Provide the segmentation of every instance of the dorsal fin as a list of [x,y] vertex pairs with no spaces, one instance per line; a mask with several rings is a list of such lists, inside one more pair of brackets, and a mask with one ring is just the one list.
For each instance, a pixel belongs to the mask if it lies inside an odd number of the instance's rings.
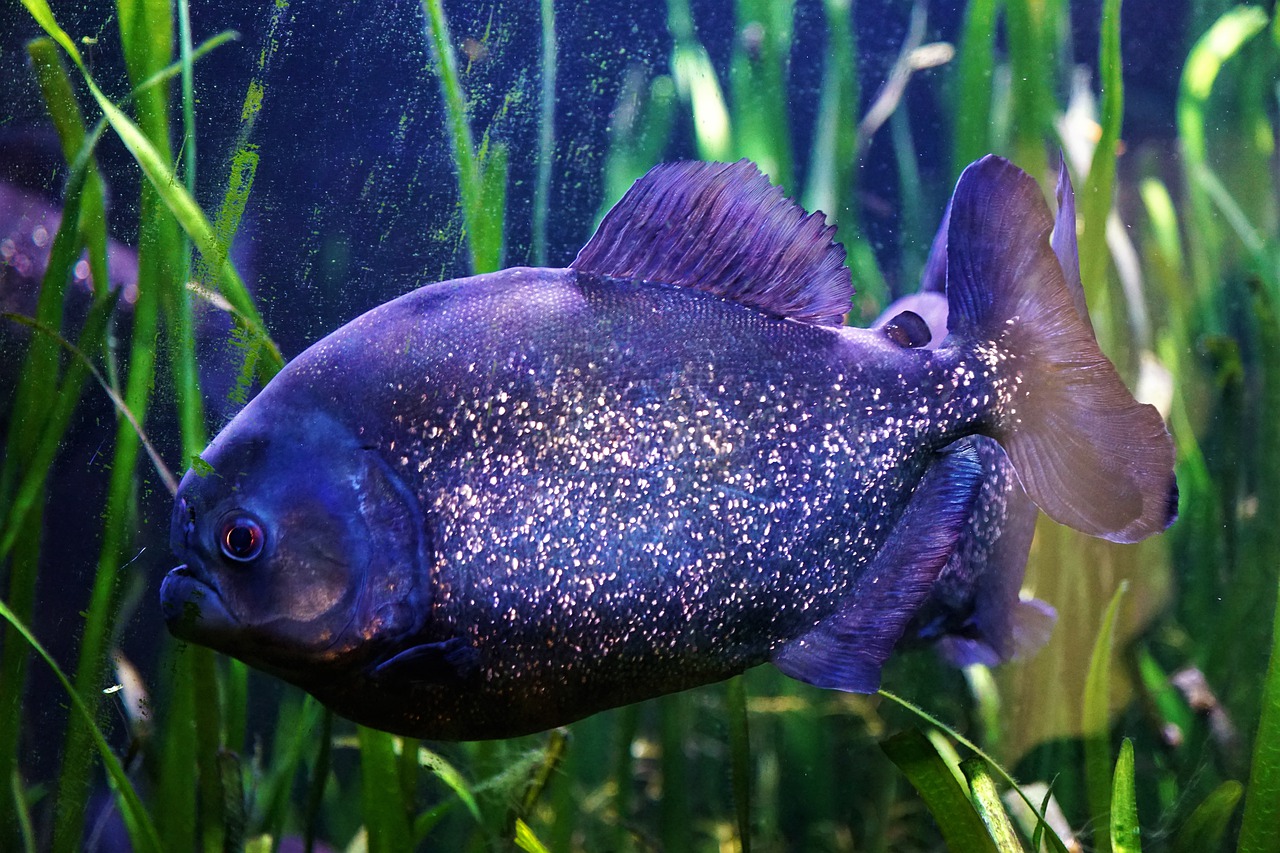
[[831,240],[835,230],[820,213],[807,214],[746,159],[733,164],[684,162],[658,165],[638,180],[608,213],[570,267],[615,278],[649,281],[695,288],[777,316],[838,327],[850,308],[853,289],[843,247]]

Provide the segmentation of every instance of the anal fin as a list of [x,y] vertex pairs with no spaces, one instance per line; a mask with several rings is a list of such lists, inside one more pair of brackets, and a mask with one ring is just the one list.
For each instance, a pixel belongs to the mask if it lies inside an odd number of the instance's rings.
[[957,667],[973,664],[991,665],[1032,653],[1047,641],[1055,616],[1053,608],[1038,600],[1021,600],[1020,592],[1038,511],[1021,487],[1009,458],[994,440],[979,435],[962,440],[975,448],[985,475],[956,548],[904,638],[904,642],[935,641],[944,658]]
[[879,688],[881,668],[922,604],[957,546],[984,474],[973,446],[963,442],[941,453],[918,485],[907,508],[878,554],[862,573],[839,609],[807,632],[777,648],[771,662],[790,677],[821,687],[861,693],[873,692]]

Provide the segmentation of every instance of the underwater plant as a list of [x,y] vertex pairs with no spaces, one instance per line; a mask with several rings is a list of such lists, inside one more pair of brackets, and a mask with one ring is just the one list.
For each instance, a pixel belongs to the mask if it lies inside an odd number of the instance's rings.
[[[0,781],[0,848],[103,849],[123,830],[133,849],[669,849],[1067,849],[1280,850],[1280,633],[1277,629],[1280,377],[1274,96],[1280,23],[1262,6],[1190,2],[1159,52],[1178,61],[1167,132],[1135,122],[1134,65],[1145,35],[1134,4],[971,0],[958,15],[838,0],[704,5],[675,0],[653,10],[423,1],[408,26],[387,28],[422,79],[412,101],[391,111],[386,150],[325,174],[321,148],[299,179],[267,134],[274,110],[300,125],[301,108],[283,98],[305,44],[337,40],[354,13],[327,9],[322,32],[295,2],[253,11],[241,45],[184,0],[137,0],[81,9],[23,0],[28,18],[4,26],[29,39],[10,110],[46,110],[57,135],[60,218],[26,304],[0,293],[5,456],[0,464]],[[1025,588],[1060,613],[1050,644],[1027,661],[954,673],[922,653],[893,661],[881,697],[827,694],[760,668],[727,682],[595,715],[564,729],[507,741],[441,744],[350,726],[307,697],[198,647],[167,642],[153,603],[168,534],[169,468],[189,468],[219,420],[285,363],[282,355],[348,307],[382,301],[355,284],[335,293],[318,286],[363,267],[403,265],[395,288],[527,260],[554,264],[638,176],[665,159],[752,160],[809,209],[825,210],[849,256],[856,319],[869,323],[892,298],[916,290],[945,201],[965,164],[994,151],[1050,187],[1061,150],[1078,189],[1079,257],[1096,337],[1133,388],[1166,415],[1176,439],[1181,518],[1164,538],[1139,546],[1095,545],[1047,521],[1037,527]],[[241,274],[235,248],[256,228],[258,246],[310,238],[326,207],[341,207],[383,243],[433,247],[369,260],[324,233],[290,287]],[[371,219],[403,186],[431,193],[431,229],[384,236],[414,218],[402,205]],[[268,205],[273,180],[341,188],[304,211]],[[110,232],[137,247],[136,293],[112,286]],[[327,91],[353,115],[377,114],[354,79]],[[637,45],[607,57],[573,33],[600,31]],[[234,93],[200,75],[214,61],[239,69]],[[68,566],[61,549],[87,529],[94,554]],[[381,74],[379,43],[356,44],[356,61]],[[70,293],[82,255],[95,289],[86,298]],[[657,27],[627,27],[625,14],[655,16]],[[413,161],[412,181],[378,170]],[[519,73],[503,74],[503,56],[528,61]],[[1074,56],[1095,56],[1082,83]],[[216,112],[212,145],[198,130]]]

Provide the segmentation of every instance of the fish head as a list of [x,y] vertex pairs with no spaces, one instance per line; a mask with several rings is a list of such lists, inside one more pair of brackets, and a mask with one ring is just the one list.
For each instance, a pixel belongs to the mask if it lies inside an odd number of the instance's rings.
[[218,436],[180,483],[171,524],[171,546],[183,564],[167,573],[160,593],[167,625],[175,636],[233,655],[251,665],[303,685],[316,677],[332,677],[338,669],[361,666],[384,648],[420,629],[429,601],[423,550],[425,532],[417,501],[374,447],[364,446],[352,430],[322,411],[309,407],[255,406],[256,399]]

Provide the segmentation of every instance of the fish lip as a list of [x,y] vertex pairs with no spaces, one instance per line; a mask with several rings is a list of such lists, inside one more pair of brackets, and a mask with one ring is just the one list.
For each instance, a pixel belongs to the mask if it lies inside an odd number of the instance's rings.
[[204,577],[202,572],[185,563],[169,571],[162,582],[160,593],[163,615],[169,630],[176,636],[183,639],[197,639],[206,638],[212,633],[222,633],[239,625],[239,620],[232,615],[216,586]]

